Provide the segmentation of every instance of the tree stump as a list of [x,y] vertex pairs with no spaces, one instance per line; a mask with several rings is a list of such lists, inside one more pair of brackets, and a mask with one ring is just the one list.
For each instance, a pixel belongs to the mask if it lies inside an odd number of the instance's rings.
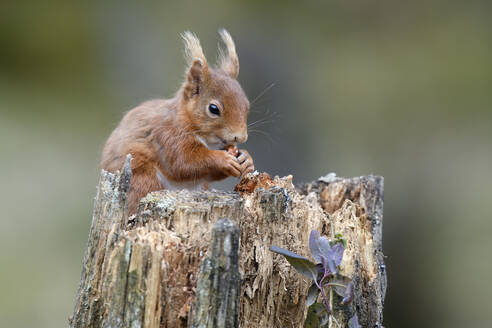
[[[382,327],[383,304],[386,287],[386,274],[383,261],[381,232],[383,195],[383,178],[374,176],[346,179],[329,176],[297,188],[293,185],[291,176],[271,179],[266,173],[248,175],[236,188],[236,192],[210,191],[160,191],[151,193],[141,200],[137,214],[129,218],[126,209],[126,194],[130,185],[131,173],[130,156],[120,174],[102,172],[96,197],[91,228],[73,315],[70,319],[70,327],[235,327],[268,328],[302,327],[307,313],[306,296],[310,283],[293,269],[283,257],[268,251],[272,244],[309,257],[308,239],[311,229],[329,237],[333,231],[342,233],[348,242],[341,266],[341,272],[352,279],[354,286],[354,300],[349,307],[340,308],[334,295],[334,315],[340,327],[346,327],[348,319],[356,312],[362,327]],[[239,257],[234,245],[235,234],[241,235],[238,241]],[[216,279],[215,275],[220,275],[219,285]],[[331,321],[329,327],[337,327]]]

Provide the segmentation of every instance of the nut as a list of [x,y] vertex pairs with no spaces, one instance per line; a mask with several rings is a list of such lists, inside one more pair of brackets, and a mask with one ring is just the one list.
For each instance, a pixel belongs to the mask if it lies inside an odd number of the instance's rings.
[[232,155],[236,157],[240,156],[239,155],[239,151],[237,147],[233,145],[229,145],[225,147],[225,150]]

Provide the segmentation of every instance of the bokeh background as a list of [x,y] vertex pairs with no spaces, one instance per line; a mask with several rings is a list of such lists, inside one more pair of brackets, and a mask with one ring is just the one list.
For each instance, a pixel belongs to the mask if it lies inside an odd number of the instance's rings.
[[[0,6],[0,327],[64,327],[72,311],[91,219],[92,203],[99,174],[98,163],[103,144],[124,113],[145,99],[172,96],[180,84],[185,70],[180,33],[188,29],[197,32],[210,62],[215,62],[219,27],[226,27],[235,38],[241,63],[240,81],[251,100],[264,93],[252,107],[251,122],[261,120],[245,146],[253,155],[257,169],[280,175],[293,174],[296,182],[311,181],[331,171],[341,176],[357,176],[372,173],[385,176],[384,248],[389,278],[385,310],[385,327],[491,327],[492,221],[490,208],[492,193],[492,29],[491,1],[314,1],[147,1],[1,1]],[[217,187],[230,188],[234,180]]]

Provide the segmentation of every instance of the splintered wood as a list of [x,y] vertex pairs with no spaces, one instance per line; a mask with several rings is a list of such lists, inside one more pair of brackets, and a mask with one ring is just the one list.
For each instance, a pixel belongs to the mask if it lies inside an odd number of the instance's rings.
[[306,314],[305,300],[310,283],[295,271],[284,258],[269,251],[270,245],[276,245],[309,257],[308,236],[312,229],[330,237],[333,231],[342,233],[348,244],[341,267],[342,272],[354,280],[354,301],[349,309],[334,308],[339,324],[348,322],[348,316],[357,312],[362,327],[382,327],[382,306],[386,285],[381,239],[382,205],[382,178],[373,176],[350,179],[335,178],[328,181],[321,180],[297,189],[292,185],[292,176],[272,179],[266,174],[250,174],[236,187],[237,192],[201,191],[155,192],[142,199],[136,216],[128,218],[126,208],[126,195],[131,175],[129,158],[121,174],[102,173],[95,202],[94,214],[74,312],[70,320],[70,327],[189,327],[197,293],[197,279],[202,261],[213,253],[209,249],[212,225],[224,217],[238,224],[240,236],[239,253],[240,290],[239,301],[239,320],[230,327],[302,327]]

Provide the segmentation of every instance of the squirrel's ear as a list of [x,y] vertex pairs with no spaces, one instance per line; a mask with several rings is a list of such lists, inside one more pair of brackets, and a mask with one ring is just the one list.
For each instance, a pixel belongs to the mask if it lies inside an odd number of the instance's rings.
[[200,93],[200,88],[208,76],[208,65],[198,38],[191,32],[187,31],[182,34],[182,36],[185,46],[185,53],[188,65],[188,68],[186,74],[186,80],[184,88],[185,97],[186,96],[191,98],[192,96]]
[[226,72],[230,76],[233,78],[237,78],[239,71],[239,62],[238,57],[236,51],[234,42],[231,36],[225,29],[221,29],[219,32],[225,45],[226,45],[227,53],[219,46],[219,58],[218,62],[219,68]]

